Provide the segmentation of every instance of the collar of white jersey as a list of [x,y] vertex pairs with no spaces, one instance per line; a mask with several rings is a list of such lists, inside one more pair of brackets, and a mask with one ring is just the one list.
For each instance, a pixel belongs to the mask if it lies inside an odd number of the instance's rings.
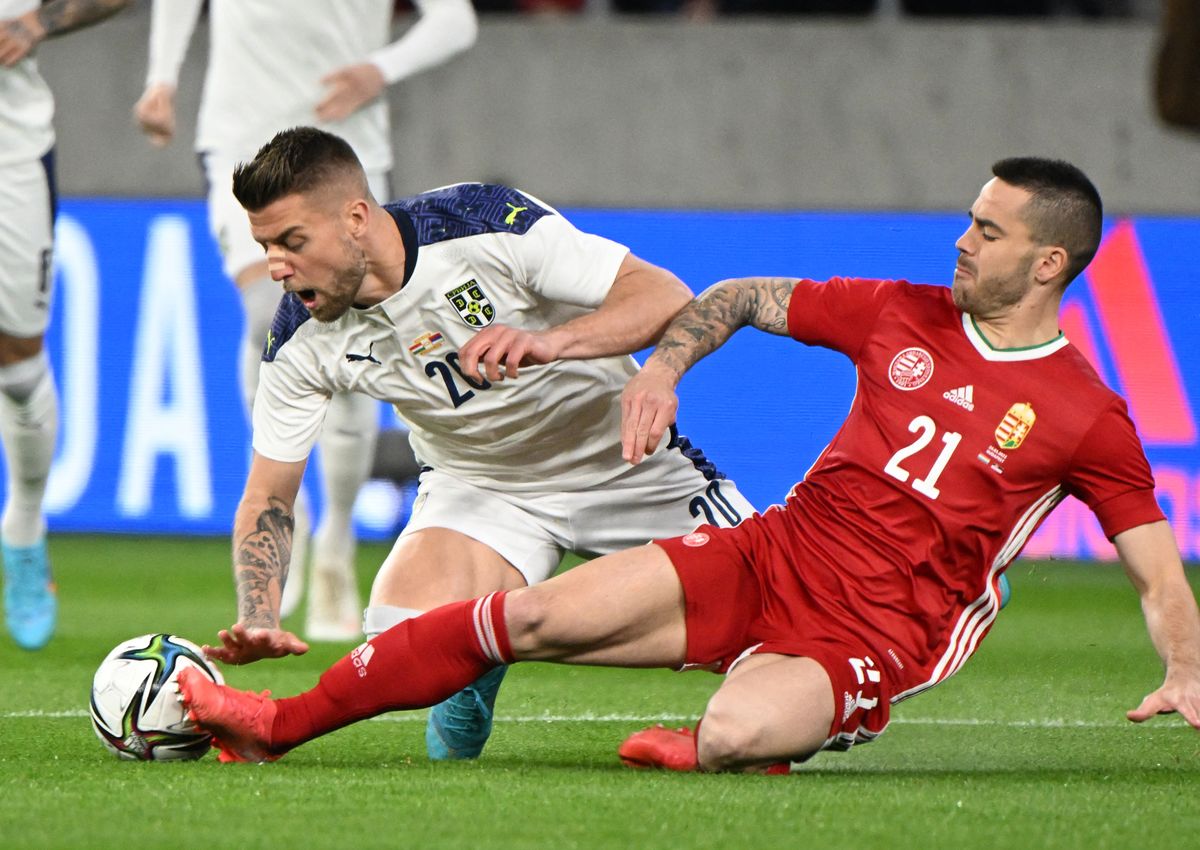
[[964,312],[961,317],[965,334],[980,355],[985,359],[991,361],[1024,361],[1040,359],[1056,352],[1067,346],[1069,342],[1065,335],[1060,331],[1057,337],[1048,342],[1033,346],[1003,349],[994,348],[979,329],[971,315]]

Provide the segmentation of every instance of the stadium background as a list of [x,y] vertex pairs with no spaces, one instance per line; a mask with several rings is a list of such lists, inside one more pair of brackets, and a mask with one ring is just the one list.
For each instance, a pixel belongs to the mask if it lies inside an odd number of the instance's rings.
[[[1127,395],[1158,474],[1160,493],[1188,558],[1200,551],[1200,460],[1196,445],[1200,349],[1190,326],[1200,304],[1194,261],[1200,230],[1200,143],[1157,124],[1149,94],[1155,22],[921,22],[878,16],[855,22],[804,18],[756,22],[485,19],[477,46],[458,60],[392,91],[398,195],[467,178],[508,181],[564,209],[580,226],[622,240],[642,256],[676,270],[696,291],[724,276],[751,274],[896,276],[946,282],[964,212],[995,158],[1024,152],[1061,156],[1084,166],[1106,197],[1109,214],[1105,247],[1087,279],[1073,286],[1064,322],[1107,380]],[[205,46],[202,31],[190,51],[180,95],[178,139],[167,152],[152,151],[133,126],[129,111],[141,90],[148,14],[143,3],[93,33],[43,45],[40,62],[59,100],[59,285],[50,345],[61,387],[64,423],[48,500],[52,531],[226,533],[246,467],[246,433],[234,382],[238,311],[204,224],[202,185],[190,143]],[[686,380],[681,428],[731,473],[759,506],[779,500],[832,434],[853,394],[853,374],[844,358],[745,334]],[[1111,557],[1111,548],[1080,507],[1068,502],[1026,550],[1044,556]],[[378,486],[361,518],[366,536],[387,535],[404,517],[403,495]]]

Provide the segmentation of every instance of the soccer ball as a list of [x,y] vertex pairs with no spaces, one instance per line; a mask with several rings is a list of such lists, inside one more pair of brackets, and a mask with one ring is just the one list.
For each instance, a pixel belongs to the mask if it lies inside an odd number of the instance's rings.
[[94,731],[106,748],[122,759],[154,761],[198,759],[211,747],[211,735],[194,727],[178,698],[177,674],[188,666],[198,669],[217,683],[224,684],[218,669],[206,659],[198,646],[178,636],[159,633],[144,635],[124,641],[111,651],[96,671],[91,692],[90,713]]

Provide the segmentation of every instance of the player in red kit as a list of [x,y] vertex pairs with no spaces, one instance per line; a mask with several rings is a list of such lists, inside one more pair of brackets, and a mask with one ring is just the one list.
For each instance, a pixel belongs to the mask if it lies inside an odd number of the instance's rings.
[[[986,634],[999,609],[998,579],[1046,515],[1068,494],[1093,509],[1138,591],[1151,638],[1165,665],[1164,683],[1127,714],[1134,721],[1176,711],[1200,729],[1200,618],[1171,532],[1156,502],[1152,475],[1122,399],[1106,387],[1058,329],[1058,313],[1064,288],[1094,256],[1101,233],[1101,200],[1086,175],[1064,162],[1026,158],[1000,161],[970,210],[951,289],[889,281],[751,279],[724,281],[680,312],[622,398],[625,459],[637,464],[675,418],[675,386],[686,370],[744,325],[842,351],[855,363],[859,388],[845,424],[785,502],[731,529],[710,528],[609,556],[539,585],[440,608],[377,636],[328,670],[313,691],[278,701],[181,676],[182,698],[199,724],[217,735],[227,758],[270,759],[313,737],[380,712],[433,704],[498,664],[527,659],[622,666],[704,667],[727,673],[696,731],[656,728],[633,735],[620,749],[626,763],[684,769],[777,769],[788,761],[874,739],[886,728],[891,706],[958,671]],[[210,654],[233,663],[287,652],[288,634],[234,626]]]

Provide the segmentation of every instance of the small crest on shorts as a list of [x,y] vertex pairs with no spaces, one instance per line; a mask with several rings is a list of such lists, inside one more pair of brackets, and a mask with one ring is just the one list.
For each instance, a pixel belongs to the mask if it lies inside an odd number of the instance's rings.
[[917,389],[925,385],[931,379],[934,369],[934,362],[930,354],[922,348],[916,347],[909,347],[896,354],[889,367],[889,379],[892,385],[901,390],[908,391]]
[[431,353],[442,347],[444,340],[443,335],[439,332],[427,332],[414,339],[408,348],[411,353],[418,356]]
[[706,533],[697,531],[688,534],[681,538],[681,542],[685,545],[691,547],[699,547],[708,543],[711,537]]
[[495,308],[476,280],[472,279],[450,291],[445,293],[445,297],[458,312],[461,319],[469,326],[475,328],[483,328],[492,323],[496,314]]

